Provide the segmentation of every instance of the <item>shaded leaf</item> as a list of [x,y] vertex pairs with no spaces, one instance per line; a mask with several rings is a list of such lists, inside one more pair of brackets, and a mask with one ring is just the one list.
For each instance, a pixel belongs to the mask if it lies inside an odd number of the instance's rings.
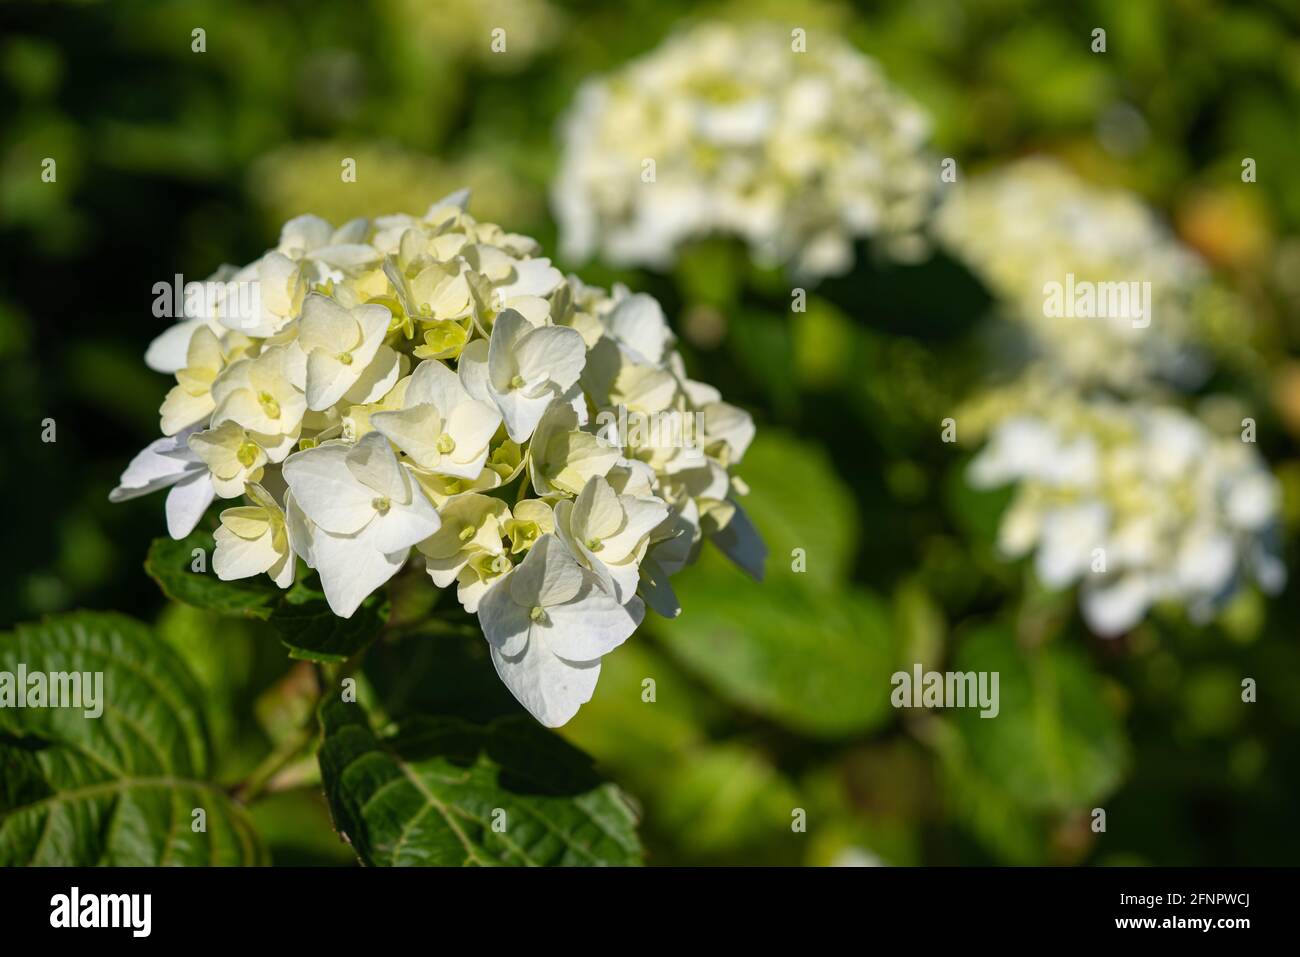
[[[169,598],[190,605],[227,615],[266,618],[281,597],[281,590],[265,576],[229,581],[220,580],[212,568],[212,556],[215,548],[212,533],[202,530],[196,530],[184,539],[156,538],[151,544],[145,564],[146,571],[159,585]],[[194,549],[204,549],[203,572],[193,571]]]
[[[0,636],[0,672],[102,672],[102,714],[89,718],[84,707],[0,707],[0,865],[229,865],[265,863],[265,854],[244,812],[210,781],[212,762],[207,731],[201,709],[202,691],[174,652],[141,623],[116,615],[83,612],[56,617]],[[194,809],[204,810],[206,831],[192,830]]]
[[368,645],[382,630],[388,618],[390,605],[383,589],[368,596],[349,618],[339,618],[330,608],[322,591],[298,581],[270,611],[269,621],[294,658],[322,662],[344,662]]
[[522,715],[526,713],[500,679],[491,662],[487,643],[474,620],[466,626],[466,633],[415,633],[394,641],[380,643],[365,656],[363,671],[372,684],[386,714],[396,719],[415,714],[450,714],[480,723],[505,715]]
[[955,670],[997,673],[999,677],[999,711],[996,717],[982,719],[978,709],[964,709],[953,716],[975,769],[1019,805],[1037,810],[1067,810],[1086,806],[1112,792],[1119,785],[1127,760],[1127,742],[1099,681],[1084,657],[1072,649],[1052,645],[1031,649],[1021,648],[1005,627],[986,627],[969,635],[959,645],[953,666]]
[[391,735],[376,737],[361,706],[329,698],[319,711],[325,734],[319,754],[322,777],[337,829],[349,840],[363,863],[374,865],[627,865],[639,863],[641,851],[631,807],[616,786],[600,779],[585,756],[528,718],[500,718],[485,726],[450,717],[418,716],[407,720]]
[[[834,586],[845,579],[857,542],[858,516],[851,493],[838,476],[828,456],[821,448],[798,440],[778,430],[760,430],[737,471],[751,489],[740,501],[764,539],[770,556],[767,566],[768,577],[793,579],[802,586]],[[804,550],[807,571],[793,572],[791,555],[795,547]]]
[[757,583],[722,563],[716,555],[705,554],[699,564],[673,579],[684,609],[680,617],[670,621],[654,618],[652,627],[676,657],[729,701],[810,735],[833,737],[863,731],[881,724],[887,716],[889,683],[895,656],[895,641],[888,613],[877,599],[862,590],[846,590],[830,596],[812,595],[789,579]]

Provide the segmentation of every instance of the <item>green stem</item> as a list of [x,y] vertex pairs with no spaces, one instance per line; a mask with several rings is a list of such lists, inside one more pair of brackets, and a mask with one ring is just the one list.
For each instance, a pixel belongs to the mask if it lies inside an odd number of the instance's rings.
[[262,794],[275,776],[287,766],[302,755],[309,747],[315,735],[315,709],[313,708],[311,721],[304,725],[292,734],[266,757],[249,776],[234,789],[233,796],[236,800],[246,805],[250,804]]

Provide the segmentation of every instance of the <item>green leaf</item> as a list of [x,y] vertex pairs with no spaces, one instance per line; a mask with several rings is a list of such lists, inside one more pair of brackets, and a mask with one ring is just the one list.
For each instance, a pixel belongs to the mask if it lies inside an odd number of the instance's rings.
[[888,691],[897,647],[887,611],[875,597],[858,589],[816,595],[787,578],[755,583],[708,552],[699,563],[673,580],[684,611],[675,620],[654,619],[651,626],[678,659],[732,703],[779,721],[794,730],[821,737],[841,736],[877,727],[889,714]]
[[[787,578],[803,586],[834,587],[846,579],[857,541],[858,517],[852,494],[840,479],[825,451],[777,430],[760,430],[737,471],[752,490],[740,501],[761,534],[769,550],[768,579]],[[795,548],[802,549],[806,560],[806,571],[793,572],[791,556]]]
[[[259,625],[251,620],[232,620],[212,612],[175,602],[168,602],[154,624],[155,634],[179,656],[187,670],[203,689],[203,710],[209,729],[214,752],[223,762],[217,766],[217,773],[236,769],[225,763],[236,756],[240,733],[245,727],[242,710],[249,702],[248,690],[253,680],[258,634]],[[283,659],[272,643],[261,641],[261,645],[276,652],[282,666]]]
[[[645,809],[643,831],[655,836],[654,844],[660,863],[761,864],[794,862],[804,841],[791,831],[791,809],[801,805],[789,782],[763,752],[739,741],[711,742],[710,726],[724,725],[725,706],[639,635],[603,658],[600,682],[592,699],[559,731],[564,738],[590,754],[636,794]],[[647,679],[653,679],[653,699],[650,695]]]
[[[85,699],[80,707],[0,707],[0,865],[229,865],[265,863],[266,857],[246,815],[210,780],[212,761],[207,730],[201,711],[202,691],[174,652],[143,624],[119,615],[82,612],[59,616],[0,635],[0,671],[35,673],[102,673],[101,715],[88,718]],[[205,811],[206,830],[193,831],[194,809]]]
[[558,733],[619,775],[619,779],[630,786],[643,798],[645,788],[660,778],[666,764],[705,742],[707,722],[723,710],[718,702],[648,641],[637,635],[602,659],[600,680],[591,700]]
[[1030,812],[974,764],[966,744],[950,725],[938,724],[934,730],[932,743],[940,756],[939,768],[943,794],[953,819],[964,827],[1001,861],[1020,866],[1045,864],[1049,830],[1042,816]]
[[1019,646],[1007,628],[993,625],[970,634],[960,644],[953,663],[954,670],[997,673],[999,677],[999,713],[994,718],[981,718],[978,709],[964,709],[953,718],[976,769],[1019,805],[1033,809],[1063,811],[1085,807],[1111,793],[1121,782],[1127,760],[1127,743],[1101,682],[1080,653],[1054,644],[1027,650]]
[[475,725],[458,718],[419,716],[406,720],[393,734],[377,739],[361,706],[328,698],[319,711],[325,734],[319,753],[322,778],[337,829],[349,840],[362,862],[371,865],[629,865],[639,863],[641,851],[632,810],[621,791],[595,774],[588,758],[528,718],[504,717],[485,725]]
[[757,750],[738,743],[724,743],[698,749],[672,766],[656,794],[655,814],[658,825],[674,844],[692,858],[707,857],[715,861],[728,854],[732,863],[765,863],[769,855],[773,862],[791,862],[794,850],[803,842],[800,835],[792,830],[792,811],[802,803],[788,780]]
[[[474,620],[468,633],[439,633],[423,630],[394,641],[383,641],[366,654],[362,668],[386,714],[396,720],[416,714],[451,714],[476,722],[485,722],[504,715],[522,715],[526,713],[500,679],[490,659],[488,644]],[[433,621],[429,628],[442,625],[442,621]]]
[[[265,576],[229,581],[220,580],[211,566],[214,544],[212,533],[202,530],[196,530],[184,539],[156,538],[151,544],[145,564],[146,571],[159,585],[169,598],[190,605],[227,615],[266,618],[282,595],[280,589]],[[195,549],[203,549],[203,571],[193,571]]]
[[297,582],[270,611],[269,620],[293,658],[322,662],[344,662],[367,646],[382,630],[388,618],[390,607],[384,591],[379,591],[367,597],[349,619],[334,615],[321,591],[302,582]]

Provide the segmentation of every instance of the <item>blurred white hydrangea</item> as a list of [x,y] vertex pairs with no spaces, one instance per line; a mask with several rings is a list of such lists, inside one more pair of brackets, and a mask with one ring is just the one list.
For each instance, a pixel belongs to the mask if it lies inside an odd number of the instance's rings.
[[[1131,395],[1156,381],[1192,388],[1202,381],[1210,368],[1202,347],[1204,314],[1223,305],[1200,258],[1178,242],[1156,215],[1133,193],[1091,185],[1054,160],[1033,156],[954,185],[935,217],[934,232],[941,243],[984,281],[1012,319],[1025,323],[1039,352],[1062,377],[1078,385],[1103,385]],[[1111,283],[1150,283],[1149,313],[1139,319],[1131,309],[1109,317],[1082,316],[1069,304],[1096,292],[1098,312]],[[1062,292],[1061,301],[1051,302],[1049,283]]]
[[1144,402],[1078,398],[1067,392],[1022,407],[1027,410],[1005,416],[992,428],[987,445],[970,464],[969,479],[977,488],[1016,484],[1013,499],[1000,524],[998,548],[1010,559],[1032,554],[1036,575],[1047,587],[1063,588],[1079,582],[1081,609],[1091,630],[1112,637],[1133,628],[1156,602],[1171,601],[1185,606],[1193,622],[1205,623],[1249,579],[1269,593],[1282,587],[1287,574],[1274,548],[1279,525],[1280,489],[1255,448],[1237,435],[1217,436],[1197,418],[1177,408]]
[[890,85],[875,62],[837,37],[816,32],[807,38],[807,52],[797,52],[790,32],[775,25],[706,23],[672,37],[655,50],[609,76],[584,84],[563,124],[563,157],[551,192],[565,254],[580,259],[598,252],[615,264],[667,268],[682,242],[713,234],[737,235],[747,242],[755,259],[765,265],[788,264],[796,274],[812,278],[842,273],[852,265],[854,239],[874,236],[895,258],[916,259],[927,249],[919,230],[931,208],[939,168],[924,152],[929,120],[915,104]]
[[161,437],[133,460],[110,498],[119,501],[167,488],[168,531],[177,539],[189,534],[216,497],[238,503],[221,513],[212,568],[222,580],[266,574],[283,589],[292,585],[297,557],[316,570],[333,613],[347,618],[417,553],[436,587],[453,586],[465,610],[478,615],[499,676],[523,705],[545,725],[562,725],[592,696],[602,656],[627,639],[642,620],[646,604],[668,617],[681,611],[668,578],[693,559],[706,536],[755,577],[760,577],[766,550],[736,500],[745,488],[732,474],[754,435],[752,419],[709,386],[688,379],[660,305],[648,295],[589,287],[555,269],[533,240],[469,216],[464,191],[433,204],[425,216],[392,215],[335,226],[306,215],[285,223],[278,246],[244,269],[225,268],[185,297],[184,315],[151,345],[145,361],[177,379],[161,407]]

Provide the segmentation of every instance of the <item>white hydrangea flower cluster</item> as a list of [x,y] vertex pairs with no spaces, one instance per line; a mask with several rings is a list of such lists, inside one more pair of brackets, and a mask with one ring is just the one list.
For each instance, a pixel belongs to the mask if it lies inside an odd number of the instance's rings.
[[716,389],[687,378],[661,307],[652,297],[618,288],[611,296],[555,269],[533,240],[470,217],[464,192],[435,203],[423,218],[397,214],[335,227],[308,215],[285,224],[277,247],[243,270],[224,269],[215,279],[257,283],[257,306],[233,305],[235,295],[196,297],[185,317],[151,345],[146,361],[177,378],[160,411],[163,436],[134,459],[111,497],[118,501],[168,487],[167,520],[172,537],[187,536],[215,498],[242,502],[221,512],[212,567],[225,580],[266,573],[283,589],[293,582],[297,557],[316,570],[332,611],[346,618],[418,553],[436,587],[452,586],[466,611],[477,614],[501,680],[538,720],[553,727],[565,723],[594,692],[602,656],[626,640],[642,620],[646,604],[668,617],[680,611],[668,578],[693,559],[706,535],[752,575],[761,576],[765,548],[735,498],[746,489],[733,474],[755,432],[748,414],[722,401]]
[[925,113],[888,83],[876,63],[835,36],[813,34],[804,53],[788,31],[774,25],[706,23],[679,34],[612,75],[583,85],[563,125],[564,153],[552,193],[564,250],[577,259],[598,252],[615,264],[667,268],[681,243],[712,234],[738,235],[747,242],[755,259],[765,265],[788,264],[796,274],[813,278],[842,273],[853,264],[853,239],[873,236],[897,259],[916,259],[927,250],[920,230],[931,208],[938,180],[937,166],[923,152],[930,127]]
[[1252,446],[1236,435],[1217,437],[1195,417],[1176,408],[1149,403],[1077,398],[1068,392],[1024,407],[1034,409],[1002,418],[993,429],[989,443],[971,463],[970,480],[979,488],[1018,483],[999,532],[999,550],[1012,559],[1032,554],[1036,575],[1047,587],[1064,588],[1079,582],[1082,613],[1091,630],[1112,637],[1133,628],[1156,602],[1171,600],[1185,605],[1193,621],[1207,621],[1248,578],[1270,593],[1282,588],[1286,571],[1275,551],[1280,499],[1278,484]]
[[[1201,310],[1214,307],[1209,273],[1200,260],[1177,240],[1155,214],[1131,193],[1091,185],[1053,159],[1032,156],[955,185],[935,216],[935,236],[957,257],[965,262],[1006,306],[1009,317],[1027,325],[1035,345],[1054,372],[1076,385],[1101,385],[1126,393],[1138,392],[1157,379],[1179,386],[1195,386],[1207,372],[1207,361],[1198,346]],[[1118,283],[1150,282],[1150,314],[1138,318],[1131,309],[1118,315],[1079,316],[1066,301],[1054,311],[1046,287],[1059,283],[1064,297],[1074,290],[1110,299],[1106,292]]]

